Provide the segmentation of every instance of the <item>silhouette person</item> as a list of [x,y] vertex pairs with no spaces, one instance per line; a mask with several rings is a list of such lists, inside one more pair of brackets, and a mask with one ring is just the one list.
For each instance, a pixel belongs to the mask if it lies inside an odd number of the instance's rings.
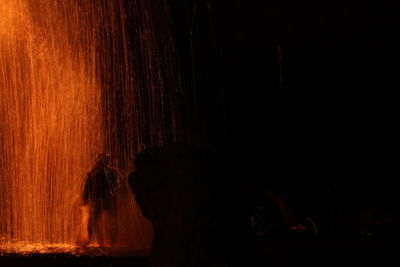
[[[87,174],[85,186],[83,192],[82,201],[84,206],[88,207],[89,216],[87,226],[88,239],[85,245],[86,246],[97,241],[99,245],[103,246],[107,245],[108,242],[112,244],[116,236],[116,228],[112,221],[115,216],[116,208],[116,200],[119,188],[120,173],[115,169],[109,166],[110,157],[106,154],[99,154],[95,164],[91,171]],[[106,230],[107,231],[110,236],[107,236]],[[104,222],[108,220],[108,223]]]
[[206,151],[193,145],[173,143],[163,148],[150,148],[140,153],[135,161],[137,171],[129,175],[129,183],[144,216],[152,221],[155,235],[149,266],[153,267],[211,267],[215,266],[224,267],[229,264],[224,228],[216,210],[216,202],[213,196],[213,183],[216,179],[216,175]]

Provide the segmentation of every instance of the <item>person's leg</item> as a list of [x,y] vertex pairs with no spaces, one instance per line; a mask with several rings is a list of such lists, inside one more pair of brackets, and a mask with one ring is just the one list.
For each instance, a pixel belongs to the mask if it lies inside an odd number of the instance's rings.
[[81,206],[80,207],[80,225],[78,225],[77,230],[77,239],[76,244],[79,246],[84,247],[88,245],[90,241],[89,239],[88,230],[88,226],[90,213],[90,209],[88,205],[83,205]]
[[118,236],[117,229],[118,229],[117,224],[116,215],[115,211],[107,209],[108,210],[103,210],[99,216],[99,217],[96,224],[97,230],[96,234],[99,245],[103,247],[110,247],[114,245],[116,241]]
[[110,216],[109,220],[110,220],[109,224],[110,228],[109,230],[110,240],[110,244],[111,246],[116,244],[118,237],[118,228],[117,221],[118,223],[117,216],[117,208],[115,205],[109,212]]
[[96,221],[94,217],[96,217],[91,213],[93,212],[90,212],[87,226],[88,238],[88,245],[92,243],[93,242],[93,238],[95,230],[95,225]]
[[87,225],[88,239],[88,244],[91,244],[97,241],[98,241],[98,224],[99,218],[101,214],[101,211],[95,207],[90,208],[88,223]]

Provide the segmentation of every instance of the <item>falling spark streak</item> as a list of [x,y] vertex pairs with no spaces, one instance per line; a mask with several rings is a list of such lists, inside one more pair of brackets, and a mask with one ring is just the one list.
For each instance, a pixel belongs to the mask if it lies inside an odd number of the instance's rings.
[[[169,140],[176,139],[177,98],[171,92],[179,92],[179,79],[174,68],[173,57],[174,53],[169,31],[156,32],[153,25],[158,17],[169,19],[165,1],[152,5],[143,0],[132,1],[114,0],[0,0],[0,232],[0,251],[24,252],[34,251],[47,252],[46,248],[57,248],[63,251],[73,250],[86,228],[81,210],[81,195],[85,177],[98,153],[110,153],[113,166],[128,171],[133,169],[132,163],[136,154],[146,146],[162,145]],[[116,223],[119,229],[117,243],[109,246],[127,246],[137,249],[150,249],[151,231],[148,222],[144,220],[127,186],[127,181],[122,181],[123,192],[119,200],[119,208],[113,222],[104,222],[104,229],[111,223]],[[126,10],[130,10],[136,34],[127,35],[126,21],[127,17]]]

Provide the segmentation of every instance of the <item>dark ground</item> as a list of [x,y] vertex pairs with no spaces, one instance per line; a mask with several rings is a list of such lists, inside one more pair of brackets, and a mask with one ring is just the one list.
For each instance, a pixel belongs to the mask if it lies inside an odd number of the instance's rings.
[[147,258],[123,257],[111,257],[99,256],[95,257],[87,256],[78,256],[57,254],[43,255],[40,254],[36,255],[25,256],[17,255],[4,255],[0,257],[0,266],[5,266],[26,267],[24,266],[36,267],[59,266],[57,267],[81,266],[85,266],[89,267],[94,266],[104,267],[108,266],[123,267],[127,266],[136,267],[143,267],[147,266]]
[[[260,246],[257,257],[250,259],[245,263],[238,263],[237,266],[244,267],[250,266],[254,267],[269,266],[309,266],[347,266],[351,264],[351,266],[396,266],[400,263],[397,253],[397,249],[395,244],[384,242],[320,242],[312,241],[290,242],[279,241],[269,246]],[[0,266],[31,267],[43,267],[52,266],[63,267],[76,266],[123,267],[127,266],[134,267],[147,267],[147,258],[123,257],[106,257],[76,256],[55,254],[51,255],[33,255],[29,256],[13,255],[4,255],[0,257]]]

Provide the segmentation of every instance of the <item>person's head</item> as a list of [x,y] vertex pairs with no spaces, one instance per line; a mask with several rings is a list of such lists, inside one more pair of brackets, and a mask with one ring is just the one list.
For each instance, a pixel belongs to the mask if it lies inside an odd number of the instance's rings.
[[108,166],[108,165],[110,162],[110,154],[102,153],[103,154],[98,154],[95,160],[95,165],[98,167],[104,167]]
[[[140,153],[137,157],[135,162],[137,170],[128,177],[129,184],[144,215],[152,221],[164,221],[169,218],[170,214],[191,214],[190,208],[197,203],[202,203],[209,199],[207,194],[208,183],[207,179],[211,179],[201,172],[200,153],[196,149],[189,145],[175,143],[163,148],[150,148]],[[204,201],[200,200],[204,198]]]

